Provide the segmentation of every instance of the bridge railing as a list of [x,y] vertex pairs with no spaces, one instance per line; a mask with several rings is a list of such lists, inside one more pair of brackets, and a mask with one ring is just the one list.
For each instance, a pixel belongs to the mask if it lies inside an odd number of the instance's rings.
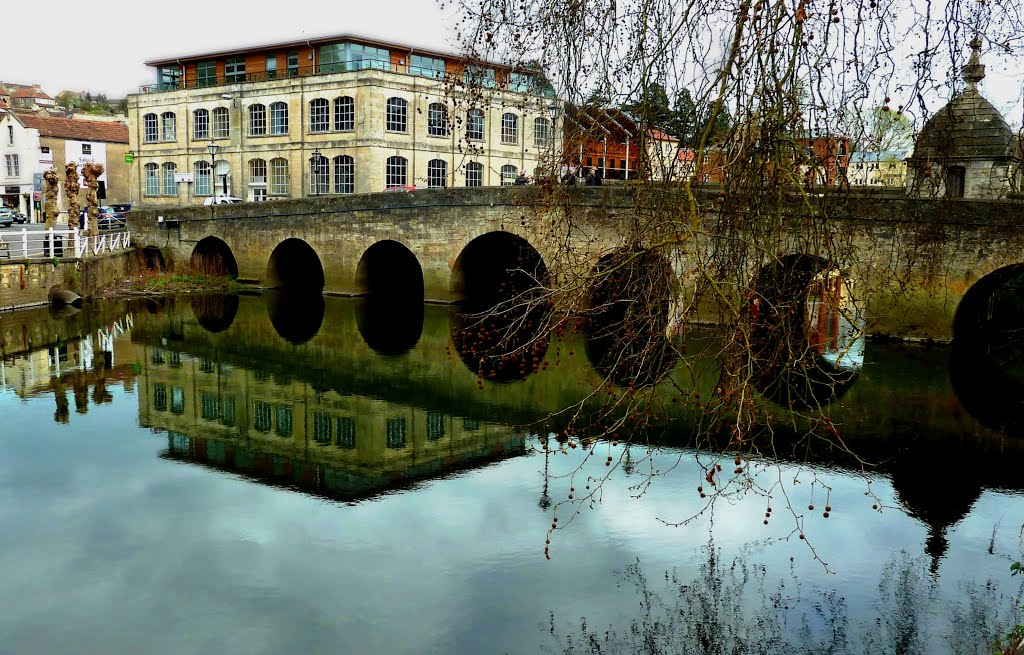
[[68,230],[47,229],[39,231],[23,228],[20,232],[6,231],[0,234],[0,259],[56,259],[82,259],[131,248],[131,233],[127,230],[115,230],[89,235],[80,229]]

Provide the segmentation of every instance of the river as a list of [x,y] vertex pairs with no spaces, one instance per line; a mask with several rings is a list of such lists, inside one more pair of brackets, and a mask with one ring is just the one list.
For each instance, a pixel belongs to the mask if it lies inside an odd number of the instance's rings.
[[0,315],[0,607],[0,650],[6,653],[725,653],[983,653],[1018,620],[1024,588],[1009,566],[1022,556],[1022,449],[1014,416],[997,415],[1006,384],[945,347],[867,343],[858,377],[830,409],[854,450],[873,465],[822,449],[748,461],[754,484],[774,490],[772,498],[739,489],[708,506],[696,491],[712,453],[694,451],[683,435],[664,434],[654,446],[601,441],[588,448],[545,449],[552,413],[576,401],[600,380],[582,347],[553,342],[560,363],[514,381],[482,382],[455,354],[450,309],[431,305],[407,314],[370,314],[361,301],[332,298],[300,303],[269,296],[98,302],[67,316],[37,311]]

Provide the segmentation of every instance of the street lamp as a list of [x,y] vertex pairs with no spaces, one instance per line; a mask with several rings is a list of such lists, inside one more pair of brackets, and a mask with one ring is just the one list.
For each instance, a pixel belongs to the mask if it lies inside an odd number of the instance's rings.
[[557,119],[560,111],[560,107],[556,100],[552,100],[547,108],[549,116],[551,120],[551,132],[549,136],[549,141],[551,152],[552,167],[556,175],[558,171],[557,162],[555,161],[556,151],[556,146],[555,141],[557,133]]
[[210,186],[210,191],[212,196],[216,196],[215,189],[215,177],[216,155],[219,149],[219,145],[212,140],[211,140],[207,147],[211,157]]
[[321,163],[320,160],[321,154],[318,148],[314,148],[312,154],[311,179],[312,195],[317,197],[319,189],[319,168]]

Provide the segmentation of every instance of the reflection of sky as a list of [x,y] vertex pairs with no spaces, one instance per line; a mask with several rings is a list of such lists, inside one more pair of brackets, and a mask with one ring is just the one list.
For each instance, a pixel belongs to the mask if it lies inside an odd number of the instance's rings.
[[862,315],[858,314],[852,323],[848,314],[842,313],[839,317],[839,336],[836,348],[828,348],[820,355],[823,359],[838,369],[851,370],[858,370],[864,365],[865,337],[865,321]]
[[[652,582],[674,567],[685,578],[695,575],[710,534],[727,559],[748,551],[751,564],[766,564],[769,577],[784,578],[793,567],[808,611],[821,590],[837,589],[845,597],[854,632],[875,630],[873,620],[889,610],[878,603],[883,567],[905,549],[912,570],[921,569],[926,528],[897,510],[872,512],[865,479],[846,473],[816,471],[831,487],[832,518],[822,519],[823,488],[813,486],[816,510],[804,525],[814,546],[836,573],[827,575],[800,540],[779,541],[795,524],[777,493],[773,522],[762,526],[764,500],[725,501],[687,527],[665,527],[657,519],[682,520],[698,510],[698,472],[691,455],[658,454],[653,465],[664,472],[639,499],[627,486],[641,480],[644,463],[629,477],[616,472],[604,488],[600,503],[571,520],[565,505],[559,512],[561,530],[553,537],[551,562],[543,559],[544,536],[552,514],[540,511],[542,457],[517,457],[353,506],[258,484],[215,470],[159,459],[167,438],[136,426],[137,399],[113,387],[114,402],[94,407],[65,426],[54,424],[52,396],[19,401],[10,392],[0,395],[0,553],[0,641],[10,653],[266,653],[299,652],[406,653],[535,653],[549,641],[547,612],[555,610],[557,624],[568,631],[584,615],[592,627],[626,626],[638,602],[629,584],[617,585],[616,572],[639,559]],[[962,585],[980,588],[990,577],[1012,594],[1018,581],[1007,577],[1009,558],[1018,555],[1017,527],[1024,523],[1024,505],[1019,497],[989,492],[982,495],[970,516],[950,531],[950,547],[934,592],[923,588],[916,604],[941,640],[949,630],[949,613],[964,602]],[[772,467],[758,477],[764,484],[781,477],[794,507],[807,509],[812,489],[809,471],[793,484],[795,469]],[[622,451],[602,445],[584,473],[603,475],[606,450],[616,458]],[[579,453],[552,456],[552,472],[569,473],[579,462]],[[887,505],[895,502],[888,480],[879,476],[870,485]],[[569,481],[552,481],[552,498],[566,498]],[[986,552],[995,525],[994,556]],[[585,482],[582,472],[575,483],[579,494]]]

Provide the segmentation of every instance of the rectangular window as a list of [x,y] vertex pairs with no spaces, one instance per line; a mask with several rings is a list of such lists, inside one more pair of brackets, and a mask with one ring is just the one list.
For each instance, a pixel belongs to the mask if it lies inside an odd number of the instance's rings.
[[178,65],[173,67],[160,67],[158,71],[159,81],[159,90],[164,91],[178,90],[179,86],[179,82],[181,74],[181,70]]
[[390,67],[390,52],[386,49],[351,43],[343,43],[320,46],[320,73],[326,73],[372,69],[388,71]]
[[266,57],[265,69],[266,73],[266,79],[273,80],[277,78],[277,60],[276,55]]
[[469,140],[484,140],[484,114],[482,110],[476,109],[470,109],[467,115],[467,121],[466,138]]
[[482,164],[475,162],[471,162],[466,165],[466,187],[477,187],[482,186],[483,178],[483,168]]
[[153,399],[154,409],[158,411],[166,411],[168,407],[168,394],[166,385],[162,383],[154,383],[153,388]]
[[509,83],[509,89],[516,92],[523,93],[529,92],[533,89],[534,83],[534,79],[532,75],[524,73],[516,73],[514,72],[510,74]]
[[386,419],[386,447],[390,449],[401,449],[406,447],[407,441],[406,419],[402,417],[391,419]]
[[20,168],[19,157],[17,154],[9,155],[11,154],[5,156],[6,162],[6,171],[8,177],[20,177]]
[[463,420],[463,430],[467,432],[475,431],[479,429],[480,425],[478,420],[464,417]]
[[194,191],[196,195],[212,195],[212,184],[211,167],[209,162],[197,162],[195,169],[195,176]]
[[259,136],[266,135],[267,128],[266,109],[265,105],[260,104],[256,104],[249,107],[249,133],[253,136]]
[[172,386],[171,391],[171,403],[170,410],[173,414],[182,415],[185,409],[185,396],[183,387],[177,386]]
[[292,436],[293,424],[292,422],[293,418],[291,407],[283,405],[277,405],[275,408],[275,423],[276,421],[275,431],[278,436],[286,438]]
[[418,55],[413,54],[410,58],[410,65],[409,70],[410,74],[420,76],[436,79],[442,79],[445,74],[445,62],[443,59]]
[[235,398],[232,396],[226,396],[222,398],[221,417],[221,424],[228,427],[233,427],[235,424]]
[[229,114],[226,108],[221,107],[213,110],[213,138],[220,139],[229,137]]
[[270,105],[270,133],[273,135],[284,135],[288,133],[288,106],[283,102],[277,102]]
[[8,126],[8,137],[9,145],[13,145],[14,143],[14,130],[13,126]]
[[255,430],[262,432],[269,432],[272,424],[271,413],[271,407],[269,403],[258,401],[253,401],[253,426]]
[[207,61],[205,62],[200,62],[196,64],[196,86],[200,88],[217,85],[216,61]]
[[468,65],[465,70],[464,77],[465,84],[471,88],[495,88],[496,84],[496,78],[494,69],[473,65]]
[[161,130],[162,140],[166,142],[172,142],[176,140],[176,115],[172,112],[166,112],[161,115]]
[[329,116],[329,105],[327,100],[321,98],[310,101],[310,132],[317,133],[328,132],[330,123]]
[[207,110],[198,110],[193,113],[194,140],[204,140],[209,138],[209,114]]
[[331,445],[333,442],[333,423],[332,418],[329,414],[322,412],[313,412],[313,438],[315,442],[322,446]]
[[350,131],[354,130],[354,98],[346,96],[334,99],[334,109],[335,113],[334,124],[335,131]]
[[156,114],[146,114],[144,117],[144,143],[153,143],[158,141],[159,137],[158,122],[158,118]]
[[241,58],[228,58],[225,63],[225,78],[228,83],[237,83],[245,81],[245,60]]
[[201,417],[205,420],[212,421],[216,421],[218,417],[219,402],[216,394],[211,392],[203,391],[201,394]]
[[288,186],[288,173],[287,160],[281,158],[277,158],[270,161],[270,180],[269,191],[271,195],[288,195],[289,191]]
[[501,140],[503,144],[518,144],[518,117],[512,113],[505,113],[502,117],[502,125]]
[[169,366],[173,368],[180,368],[182,365],[181,352],[171,352],[169,355]]
[[354,193],[354,159],[350,156],[339,156],[334,159],[334,193],[339,194],[350,194]]
[[337,447],[345,449],[352,449],[356,447],[356,425],[354,417],[339,417],[338,424]]
[[299,56],[297,51],[290,51],[287,55],[287,76],[290,78],[297,77],[299,73]]
[[145,194],[148,196],[155,196],[160,195],[161,189],[160,185],[159,168],[155,163],[150,163],[145,166]]
[[428,411],[427,416],[427,440],[437,440],[445,436],[445,413],[434,411]]

